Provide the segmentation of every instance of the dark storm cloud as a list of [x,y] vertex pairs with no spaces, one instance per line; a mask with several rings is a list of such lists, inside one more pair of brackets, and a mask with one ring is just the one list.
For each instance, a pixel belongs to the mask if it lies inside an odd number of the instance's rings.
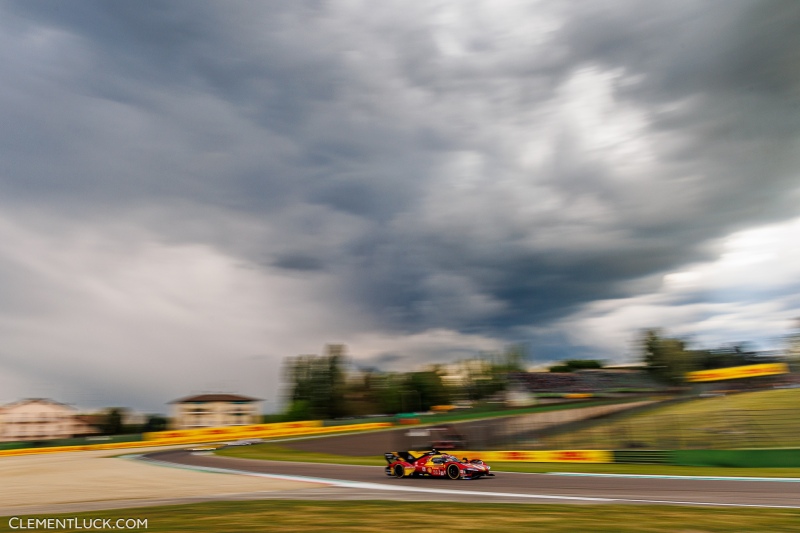
[[323,269],[323,262],[317,258],[299,255],[286,255],[288,256],[279,257],[274,263],[275,266],[280,268],[292,270],[311,271]]
[[698,188],[704,210],[685,220],[676,219],[650,229],[683,234],[696,241],[731,227],[742,227],[759,220],[781,219],[796,212],[781,193],[796,186],[796,155],[792,148],[800,131],[800,71],[796,68],[800,57],[800,39],[795,29],[800,21],[800,6],[794,1],[773,0],[762,2],[692,2],[675,5],[622,2],[575,11],[561,35],[570,48],[573,61],[594,63],[621,69],[632,79],[617,91],[621,101],[631,100],[648,107],[655,132],[675,134],[678,140],[663,162],[677,172],[695,171],[704,178]]
[[[292,191],[288,184],[302,176],[302,169],[293,171],[292,142],[281,128],[305,122],[291,110],[303,111],[308,100],[325,98],[325,91],[313,89],[325,84],[324,59],[298,51],[292,57],[279,35],[260,46],[237,37],[236,21],[226,17],[222,6],[155,3],[140,9],[132,5],[89,3],[67,10],[61,3],[16,4],[18,15],[35,21],[16,33],[25,58],[25,41],[43,40],[45,51],[54,57],[28,57],[33,64],[47,60],[54,63],[46,78],[28,80],[54,96],[55,101],[37,102],[39,109],[27,108],[11,118],[15,124],[39,120],[34,145],[39,153],[51,153],[60,159],[61,167],[27,168],[27,172],[8,173],[7,178],[26,178],[20,189],[58,176],[76,194],[87,192],[104,201],[120,201],[163,195],[207,201],[212,194],[236,206],[254,207],[251,197],[259,197],[259,206],[270,206],[271,197]],[[265,35],[274,35],[274,26],[280,26],[281,11],[277,5],[262,17]],[[241,145],[248,134],[255,135],[258,147]],[[259,120],[268,121],[274,126],[265,130],[253,122]],[[264,86],[259,91],[247,88],[250,80]],[[71,68],[57,68],[63,58]],[[219,154],[231,160],[219,164]],[[309,74],[318,70],[317,79]],[[237,192],[227,193],[228,186]]]
[[[795,28],[800,19],[800,8],[794,2],[740,3],[727,2],[656,5],[640,2],[621,2],[571,10],[564,26],[556,33],[555,44],[568,51],[560,69],[548,68],[560,78],[583,66],[620,69],[622,80],[614,94],[622,106],[626,101],[645,108],[653,135],[672,135],[661,148],[658,175],[640,176],[640,184],[614,184],[616,170],[567,145],[560,161],[555,161],[549,174],[539,177],[567,196],[590,195],[619,214],[616,224],[629,235],[616,243],[597,235],[601,247],[555,251],[515,245],[512,227],[503,235],[501,250],[488,241],[472,243],[465,239],[452,248],[462,248],[448,258],[432,259],[437,267],[458,269],[488,295],[507,305],[489,321],[481,316],[481,323],[493,327],[539,322],[561,315],[588,301],[621,295],[626,281],[712,256],[710,240],[753,224],[785,219],[797,213],[788,193],[797,186],[795,149],[800,125],[799,106],[800,71],[796,68],[799,49]],[[557,216],[528,231],[532,234],[549,232],[569,238],[567,221]],[[463,219],[464,224],[492,224],[492,211],[504,208],[503,204],[487,202],[473,220]],[[436,234],[421,257],[437,258],[436,249],[452,237]]]
[[[593,301],[629,294],[630,282],[712,256],[714,239],[753,224],[785,219],[798,213],[789,193],[796,187],[800,38],[800,7],[794,2],[622,2],[428,7],[425,3],[224,2],[8,2],[1,7],[0,134],[0,203],[36,206],[80,219],[130,218],[170,242],[204,243],[265,267],[307,275],[330,274],[336,281],[336,297],[354,303],[384,331],[415,332],[438,327],[514,340],[522,326],[550,323]],[[601,104],[609,107],[593,122],[584,122]],[[625,131],[595,140],[613,126]],[[603,83],[609,93],[592,96]]]

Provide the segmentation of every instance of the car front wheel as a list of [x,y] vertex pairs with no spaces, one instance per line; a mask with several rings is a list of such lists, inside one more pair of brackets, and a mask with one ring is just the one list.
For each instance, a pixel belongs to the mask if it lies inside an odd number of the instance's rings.
[[455,480],[460,478],[461,474],[460,470],[458,466],[454,464],[452,464],[448,466],[447,471],[448,478],[451,479]]

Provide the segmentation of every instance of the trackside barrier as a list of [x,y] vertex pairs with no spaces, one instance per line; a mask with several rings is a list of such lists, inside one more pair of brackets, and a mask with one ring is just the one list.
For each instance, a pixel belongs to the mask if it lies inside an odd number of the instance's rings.
[[605,450],[553,450],[551,451],[453,451],[452,454],[460,457],[479,458],[487,462],[508,462],[575,463],[613,463],[613,453]]
[[[380,422],[327,427],[315,426],[310,423],[305,423],[301,426],[290,426],[297,423],[282,424],[278,429],[272,425],[261,425],[270,427],[257,432],[251,430],[241,433],[236,431],[217,433],[212,431],[188,430],[197,433],[185,435],[183,431],[149,433],[150,440],[142,441],[55,447],[27,448],[7,450],[0,450],[0,456],[12,456],[77,451],[119,449],[215,442],[248,438],[270,438],[300,436],[308,436],[359,431],[364,431],[387,428],[393,425],[388,422]],[[167,434],[177,434],[177,436],[153,438],[154,435],[165,435]],[[227,428],[204,428],[209,430]]]
[[[627,456],[621,451],[588,450],[510,451],[454,451],[450,453],[459,457],[479,458],[489,462],[570,463],[656,463],[689,466],[750,467],[800,467],[800,449],[741,449],[739,450],[664,450],[648,453],[659,454],[658,458],[651,457]],[[84,445],[0,450],[0,457],[96,450],[123,449],[198,443],[198,441],[186,438]],[[391,427],[389,422],[322,428],[295,428],[295,431],[305,430],[306,435],[377,429]]]
[[42,454],[84,450],[91,449],[91,445],[87,445],[83,446],[75,446],[53,447],[31,448],[23,448],[8,450],[0,450],[0,456],[16,456],[25,455]]
[[685,375],[688,382],[705,382],[766,376],[782,374],[786,374],[790,372],[789,366],[785,363],[764,363],[758,364],[733,367],[719,369],[690,372]]
[[195,429],[172,430],[144,433],[143,440],[157,440],[182,438],[211,437],[218,439],[236,439],[260,436],[264,433],[310,428],[322,427],[324,423],[320,420],[308,421],[266,424],[258,424],[242,426],[211,427]]
[[130,442],[111,443],[84,445],[49,447],[23,448],[8,450],[0,450],[0,457],[8,456],[33,455],[64,452],[101,450],[124,449],[172,445],[180,443],[159,441],[134,441]]
[[800,449],[740,449],[736,450],[677,450],[672,452],[673,464],[691,466],[749,467],[800,467]]
[[[207,442],[216,442],[228,440],[238,440],[250,438],[272,438],[321,435],[325,434],[358,431],[363,431],[387,428],[393,425],[389,422],[370,423],[323,427],[323,426],[288,427],[279,428],[269,427],[258,430],[235,431],[239,428],[230,428],[234,431],[214,432],[209,432],[185,435],[181,432],[160,432],[163,436],[158,437],[157,442],[168,444],[189,444]],[[215,428],[219,430],[228,428]],[[172,433],[178,435],[168,436]]]
[[674,464],[673,451],[669,450],[636,450],[629,449],[625,450],[613,450],[613,462],[621,464]]

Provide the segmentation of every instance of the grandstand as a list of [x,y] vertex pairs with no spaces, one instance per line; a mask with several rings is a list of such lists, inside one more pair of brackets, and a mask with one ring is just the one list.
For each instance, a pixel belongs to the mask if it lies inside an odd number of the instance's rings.
[[619,370],[601,369],[581,370],[569,373],[537,372],[519,372],[510,374],[509,379],[514,386],[535,394],[548,393],[589,393],[640,392],[662,390],[664,387],[653,380],[642,370],[623,369]]

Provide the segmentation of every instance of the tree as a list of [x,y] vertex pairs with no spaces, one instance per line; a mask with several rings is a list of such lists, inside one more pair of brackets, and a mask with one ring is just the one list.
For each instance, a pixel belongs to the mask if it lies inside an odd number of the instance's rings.
[[414,372],[407,374],[405,386],[401,393],[403,406],[405,411],[418,410],[426,411],[435,405],[444,405],[450,403],[450,394],[441,377],[437,371],[426,371],[424,372]]
[[122,433],[123,425],[123,409],[119,408],[110,408],[106,414],[101,428],[103,433],[107,435],[118,435]]
[[305,355],[287,359],[284,370],[287,381],[292,385],[289,395],[290,412],[286,416],[316,418],[336,418],[346,415],[344,394],[345,388],[343,367],[345,363],[344,345],[328,345],[326,348],[327,354],[323,356],[311,355]]
[[527,358],[527,354],[524,346],[520,344],[508,346],[502,355],[496,369],[496,371],[507,373],[512,372],[525,372],[525,365],[524,363]]
[[168,420],[163,416],[155,414],[147,415],[147,419],[145,424],[143,427],[143,432],[152,432],[167,430]]
[[662,337],[661,332],[655,329],[651,329],[644,332],[641,343],[643,360],[647,365],[647,369],[654,378],[660,381],[675,385],[685,383],[685,374],[698,369],[698,352],[689,351],[683,339]]
[[787,337],[787,359],[791,369],[795,372],[800,371],[800,318],[795,319],[795,324],[793,332]]
[[716,349],[697,351],[698,369],[705,370],[723,368],[761,363],[766,362],[768,358],[760,355],[749,347],[747,343],[741,343],[723,346]]
[[284,416],[284,421],[294,421],[307,420],[312,418],[311,405],[309,401],[305,400],[296,400],[291,402],[287,411]]

